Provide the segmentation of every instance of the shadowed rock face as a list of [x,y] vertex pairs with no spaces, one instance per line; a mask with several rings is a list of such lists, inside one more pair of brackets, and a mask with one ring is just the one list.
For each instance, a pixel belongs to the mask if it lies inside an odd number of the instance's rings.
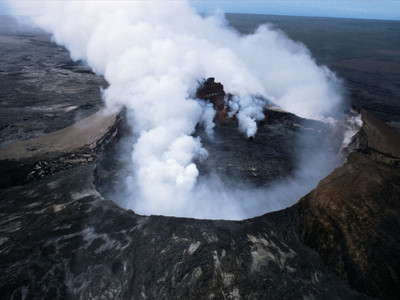
[[312,248],[316,250],[327,264],[339,275],[350,282],[353,287],[373,295],[384,298],[396,299],[400,293],[400,238],[400,138],[393,129],[366,111],[362,111],[363,128],[354,137],[350,146],[354,149],[348,156],[345,164],[321,181],[316,189],[299,201],[296,206],[301,216],[302,239]]
[[200,83],[199,87],[196,93],[196,98],[202,99],[210,101],[213,105],[215,109],[216,113],[214,120],[215,124],[219,124],[227,121],[228,113],[225,106],[226,106],[225,97],[227,96],[225,92],[222,84],[218,82],[215,82],[215,78],[212,77]]

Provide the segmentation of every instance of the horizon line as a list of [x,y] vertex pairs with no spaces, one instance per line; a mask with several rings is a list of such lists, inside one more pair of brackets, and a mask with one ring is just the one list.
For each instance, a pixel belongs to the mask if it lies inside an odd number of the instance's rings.
[[[350,17],[330,16],[308,15],[304,15],[282,14],[260,13],[238,12],[222,12],[226,15],[230,15],[228,14],[235,15],[251,15],[268,16],[287,17],[318,18],[339,19],[356,20],[377,21],[387,21],[400,22],[400,17],[399,19],[377,18],[354,17]],[[211,15],[214,13],[203,13],[203,12],[199,14],[207,15]]]

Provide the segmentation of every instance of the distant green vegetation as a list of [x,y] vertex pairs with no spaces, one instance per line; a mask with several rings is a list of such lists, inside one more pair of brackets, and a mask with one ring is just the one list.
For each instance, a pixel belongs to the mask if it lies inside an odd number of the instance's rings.
[[343,60],[358,58],[373,58],[390,62],[395,62],[400,63],[400,21],[394,21],[344,19],[328,18],[280,16],[262,15],[228,14],[227,18],[230,24],[234,27],[241,33],[246,34],[255,31],[258,26],[265,23],[272,23],[275,27],[280,29],[286,33],[291,39],[304,43],[310,50],[319,64],[327,64]]

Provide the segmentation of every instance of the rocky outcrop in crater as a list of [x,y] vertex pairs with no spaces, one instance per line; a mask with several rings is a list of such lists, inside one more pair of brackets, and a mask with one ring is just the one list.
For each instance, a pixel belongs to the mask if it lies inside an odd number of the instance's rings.
[[319,121],[302,118],[288,112],[266,105],[263,111],[265,118],[257,123],[257,134],[253,137],[249,138],[238,132],[238,121],[235,115],[230,116],[229,104],[233,95],[225,92],[221,83],[215,82],[215,78],[207,78],[199,87],[196,96],[212,104],[216,112],[214,120],[215,124],[213,138],[206,134],[203,129],[198,127],[194,135],[201,137],[202,143],[209,155],[205,161],[197,162],[201,176],[217,173],[224,183],[230,185],[236,185],[241,184],[259,187],[270,185],[277,181],[290,177],[298,170],[301,153],[313,154],[316,148],[330,156],[331,161],[326,162],[336,166],[340,161],[339,157],[335,157],[339,150],[343,132],[337,131],[334,137],[332,133],[332,128],[327,124]]

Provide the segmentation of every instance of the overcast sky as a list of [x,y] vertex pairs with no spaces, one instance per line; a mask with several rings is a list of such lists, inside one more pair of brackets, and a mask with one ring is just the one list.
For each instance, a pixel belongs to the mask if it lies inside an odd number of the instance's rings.
[[[305,16],[319,16],[349,18],[374,19],[400,20],[400,0],[261,0],[255,1],[233,0],[228,1],[222,0],[189,0],[192,5],[200,12],[207,13],[215,12],[216,8],[225,12],[240,13],[248,13],[269,14],[282,15]],[[0,14],[7,14],[7,9],[4,0],[0,0]]]

